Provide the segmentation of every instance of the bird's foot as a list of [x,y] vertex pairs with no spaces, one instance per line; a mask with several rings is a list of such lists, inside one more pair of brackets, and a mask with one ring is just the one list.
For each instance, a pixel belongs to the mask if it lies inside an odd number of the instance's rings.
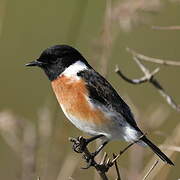
[[72,148],[75,152],[79,153],[83,153],[83,158],[87,164],[87,166],[86,167],[82,167],[82,169],[87,169],[93,166],[94,167],[99,170],[105,172],[107,172],[109,168],[113,165],[114,161],[112,158],[112,162],[109,158],[107,160],[107,155],[103,158],[100,164],[95,161],[95,158],[96,156],[104,146],[106,143],[95,151],[96,152],[91,153],[88,149],[87,146],[91,141],[92,143],[92,138],[90,139],[86,139],[81,136],[80,136],[76,138],[69,138],[69,139],[73,144]]
[[87,164],[87,166],[86,167],[82,167],[82,169],[86,169],[90,168],[90,167],[95,165],[95,163],[94,159],[97,154],[97,152],[96,151],[92,153],[91,154],[87,148],[88,143],[89,145],[89,139],[85,139],[84,137],[80,136],[76,138],[69,138],[69,140],[73,143],[72,148],[75,152],[80,153],[84,153],[83,156],[83,160],[84,158]]
[[69,138],[69,139],[73,144],[72,148],[75,152],[79,153],[83,153],[85,149],[88,144],[86,139],[81,136],[80,136],[76,138]]

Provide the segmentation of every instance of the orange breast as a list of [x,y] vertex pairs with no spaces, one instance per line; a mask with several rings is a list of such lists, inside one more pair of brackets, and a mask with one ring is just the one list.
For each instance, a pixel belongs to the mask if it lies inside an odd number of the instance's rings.
[[66,112],[67,113],[69,113],[74,116],[78,119],[83,121],[87,121],[91,123],[99,124],[106,123],[109,121],[108,119],[103,112],[96,108],[92,107],[92,105],[88,101],[86,97],[88,97],[88,92],[85,86],[85,82],[82,80],[73,79],[72,77],[68,77],[63,75],[57,79],[53,81],[52,82],[52,87],[56,95],[58,102],[62,105]]

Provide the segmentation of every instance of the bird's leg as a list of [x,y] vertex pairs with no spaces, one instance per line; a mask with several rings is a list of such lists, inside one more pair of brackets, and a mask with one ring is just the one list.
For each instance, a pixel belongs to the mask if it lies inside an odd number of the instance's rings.
[[103,149],[108,142],[109,141],[104,141],[97,149],[95,152],[91,153],[90,152],[87,157],[87,154],[84,154],[84,156],[83,156],[87,163],[87,166],[81,169],[87,169],[93,165],[94,159],[97,154]]
[[97,135],[92,137],[88,139],[86,139],[87,146],[90,142],[91,142],[95,140],[104,136],[105,135],[99,134],[101,135]]
[[84,169],[88,169],[90,167],[95,165],[95,161],[94,159],[97,154],[101,151],[108,142],[109,141],[104,141],[97,149],[96,151],[92,153],[87,149],[87,145],[93,141],[104,136],[105,135],[96,135],[98,136],[94,136],[88,139],[86,139],[81,136],[77,138],[70,138],[70,141],[73,142],[73,150],[78,153],[84,153],[83,157],[86,161],[87,163],[87,167],[82,168]]
[[[95,152],[91,153],[91,157],[94,158],[104,147],[108,142],[109,141],[104,141],[97,149]],[[105,135],[98,135],[93,137],[92,137],[88,139],[86,139],[86,144],[87,142],[86,146],[91,142],[95,140],[104,136]]]
[[105,146],[108,142],[109,141],[104,141],[97,149],[94,153],[91,153],[91,154],[94,158],[98,153],[99,155],[99,153]]

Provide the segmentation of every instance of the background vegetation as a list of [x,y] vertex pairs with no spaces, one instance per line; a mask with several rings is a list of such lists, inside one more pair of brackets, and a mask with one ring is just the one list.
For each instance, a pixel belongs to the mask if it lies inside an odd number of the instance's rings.
[[[37,58],[42,50],[52,45],[59,44],[68,44],[76,47],[98,71],[105,75],[121,95],[131,106],[139,124],[155,143],[159,145],[165,142],[168,147],[172,146],[177,148],[163,149],[177,165],[172,168],[160,162],[150,178],[155,179],[176,179],[180,178],[179,170],[180,164],[179,152],[180,140],[180,131],[179,113],[171,108],[155,89],[148,84],[134,86],[119,78],[114,70],[117,63],[122,71],[130,77],[139,77],[143,75],[132,60],[132,56],[124,48],[129,47],[148,56],[166,59],[179,60],[180,54],[180,30],[154,30],[151,26],[168,26],[179,25],[180,13],[180,2],[176,0],[109,0],[105,1],[71,0],[34,0],[28,1],[18,0],[14,1],[0,0],[0,57],[1,61],[0,70],[1,74],[0,79],[1,84],[0,103],[0,179],[13,180],[20,179],[35,180],[40,176],[41,180],[68,179],[99,179],[94,169],[84,170],[79,170],[83,163],[79,155],[74,153],[68,140],[69,136],[83,135],[67,121],[57,103],[47,79],[39,69],[27,69],[24,64]],[[154,154],[148,149],[144,149],[135,145],[117,161],[120,167],[122,179],[142,179],[146,172],[146,168],[150,167],[154,161],[150,162]],[[164,88],[180,103],[179,67],[161,67],[161,71],[157,76]],[[110,156],[128,144],[122,142],[113,142],[104,149]],[[114,180],[114,169],[107,174]],[[153,69],[155,65],[147,63],[148,68]]]

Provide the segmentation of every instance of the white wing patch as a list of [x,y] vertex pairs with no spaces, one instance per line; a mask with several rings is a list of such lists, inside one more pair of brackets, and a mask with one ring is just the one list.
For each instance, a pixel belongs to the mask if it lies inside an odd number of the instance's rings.
[[139,136],[137,130],[136,130],[131,126],[127,123],[125,127],[124,126],[125,132],[124,131],[125,136],[124,134],[124,139],[128,142],[132,142],[137,140]]

